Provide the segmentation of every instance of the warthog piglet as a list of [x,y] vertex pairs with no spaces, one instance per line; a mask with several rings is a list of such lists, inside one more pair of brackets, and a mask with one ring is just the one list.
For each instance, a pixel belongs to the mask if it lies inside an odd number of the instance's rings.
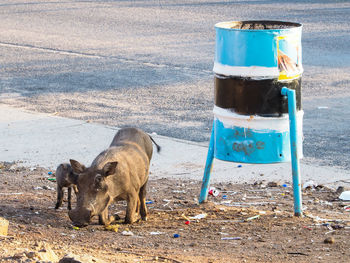
[[57,192],[57,202],[55,208],[56,209],[57,209],[62,205],[64,193],[63,188],[66,187],[68,188],[68,209],[71,210],[71,196],[72,189],[73,187],[74,191],[76,195],[78,191],[76,185],[72,182],[74,181],[74,177],[73,170],[70,164],[66,163],[62,163],[57,167],[56,172]]

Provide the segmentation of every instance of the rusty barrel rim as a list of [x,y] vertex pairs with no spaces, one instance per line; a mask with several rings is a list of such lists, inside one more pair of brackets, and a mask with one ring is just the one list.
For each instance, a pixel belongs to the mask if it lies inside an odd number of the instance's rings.
[[[215,23],[215,28],[217,28],[236,31],[236,30],[243,31],[265,31],[269,30],[270,31],[290,30],[296,28],[302,28],[304,24],[294,22],[290,22],[273,20],[247,20],[243,21],[232,21],[220,22],[216,24]],[[264,27],[266,28],[253,28],[259,26]]]

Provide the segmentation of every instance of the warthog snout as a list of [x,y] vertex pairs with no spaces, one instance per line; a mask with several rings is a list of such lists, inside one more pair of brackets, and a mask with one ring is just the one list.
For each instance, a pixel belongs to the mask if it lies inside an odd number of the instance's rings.
[[70,210],[68,213],[73,225],[78,227],[82,227],[86,226],[90,223],[91,219],[91,211],[87,209],[83,208],[78,209]]

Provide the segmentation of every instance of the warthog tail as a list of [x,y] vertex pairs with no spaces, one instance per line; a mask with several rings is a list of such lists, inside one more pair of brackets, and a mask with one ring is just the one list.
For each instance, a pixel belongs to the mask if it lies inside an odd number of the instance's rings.
[[161,150],[161,147],[155,142],[153,138],[149,135],[149,136],[152,141],[156,146],[158,154]]

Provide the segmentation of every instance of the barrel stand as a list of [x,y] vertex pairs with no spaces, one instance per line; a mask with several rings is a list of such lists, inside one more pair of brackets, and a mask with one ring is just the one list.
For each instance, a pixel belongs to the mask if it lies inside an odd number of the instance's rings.
[[[302,216],[302,203],[301,190],[299,161],[298,146],[298,137],[297,133],[298,129],[297,125],[296,114],[297,110],[296,105],[296,96],[294,90],[283,87],[281,90],[281,95],[287,96],[288,102],[289,123],[290,141],[291,158],[293,186],[294,206],[294,215],[299,217]],[[214,130],[214,122],[213,125],[207,156],[203,179],[201,189],[199,200],[199,204],[207,201],[208,191],[209,193],[210,177],[213,163],[214,155],[215,141]]]

